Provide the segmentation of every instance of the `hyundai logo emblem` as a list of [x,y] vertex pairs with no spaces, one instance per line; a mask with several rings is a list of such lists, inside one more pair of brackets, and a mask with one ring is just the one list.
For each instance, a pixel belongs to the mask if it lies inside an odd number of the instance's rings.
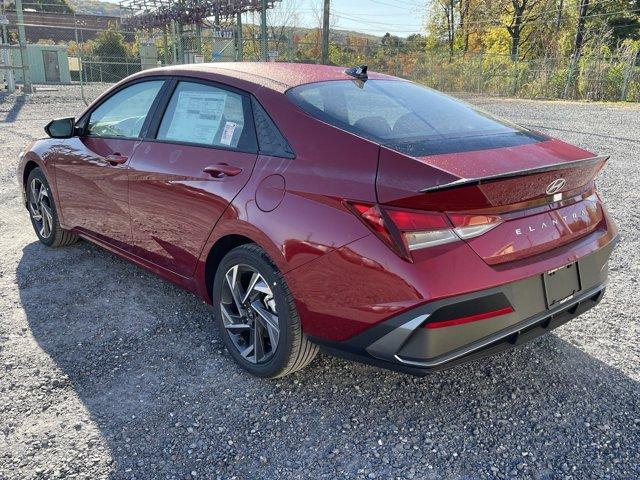
[[546,193],[550,195],[552,195],[556,193],[562,189],[565,185],[567,181],[563,178],[558,178],[549,184],[546,189]]

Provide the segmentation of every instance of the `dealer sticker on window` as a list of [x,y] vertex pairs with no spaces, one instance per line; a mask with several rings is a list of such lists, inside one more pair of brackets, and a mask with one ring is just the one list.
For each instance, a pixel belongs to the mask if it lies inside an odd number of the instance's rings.
[[236,123],[227,121],[224,128],[220,141],[221,145],[231,145],[232,140],[236,129],[238,125]]
[[196,143],[212,144],[220,126],[228,95],[221,92],[201,92],[181,91],[178,96],[173,117],[164,138],[168,139]]

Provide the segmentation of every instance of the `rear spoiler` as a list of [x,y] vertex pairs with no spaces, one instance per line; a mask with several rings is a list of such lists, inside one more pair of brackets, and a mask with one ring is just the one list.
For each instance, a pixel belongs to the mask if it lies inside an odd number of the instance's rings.
[[463,186],[478,185],[496,180],[531,175],[552,171],[569,169],[581,166],[588,166],[601,163],[603,167],[610,156],[598,156],[579,160],[560,163],[552,165],[504,173],[478,178],[467,179],[463,178],[452,182],[424,188],[418,191],[421,193],[428,193],[436,191],[440,191]]

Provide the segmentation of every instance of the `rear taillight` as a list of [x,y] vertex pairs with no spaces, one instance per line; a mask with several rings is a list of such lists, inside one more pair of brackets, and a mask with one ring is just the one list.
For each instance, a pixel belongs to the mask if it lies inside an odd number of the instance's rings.
[[446,216],[440,213],[406,210],[392,209],[388,208],[383,210],[388,216],[393,224],[399,231],[405,247],[410,251],[431,247],[448,243],[458,240],[458,238],[451,229],[451,225]]
[[449,213],[448,216],[455,228],[454,229],[455,233],[462,239],[467,239],[476,237],[481,235],[496,227],[502,223],[502,219],[498,216],[494,215],[472,214],[467,214]]
[[448,216],[442,213],[384,207],[376,204],[354,203],[347,203],[354,213],[382,240],[404,258],[411,260],[411,251],[432,247],[478,236],[493,228],[501,223],[501,219],[496,216],[480,215],[463,215],[457,214]]
[[402,256],[406,257],[406,253],[402,250],[397,232],[385,218],[385,216],[379,206],[375,205],[358,203],[347,203],[361,220],[385,243]]

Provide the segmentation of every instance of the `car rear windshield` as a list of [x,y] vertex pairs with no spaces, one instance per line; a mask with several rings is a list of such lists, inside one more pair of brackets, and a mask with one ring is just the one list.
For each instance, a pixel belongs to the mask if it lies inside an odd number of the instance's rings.
[[542,136],[495,118],[469,105],[433,90],[407,81],[397,80],[369,80],[365,82],[354,80],[337,80],[302,85],[288,90],[287,95],[292,101],[315,118],[408,155],[418,156],[512,146],[539,141]]

